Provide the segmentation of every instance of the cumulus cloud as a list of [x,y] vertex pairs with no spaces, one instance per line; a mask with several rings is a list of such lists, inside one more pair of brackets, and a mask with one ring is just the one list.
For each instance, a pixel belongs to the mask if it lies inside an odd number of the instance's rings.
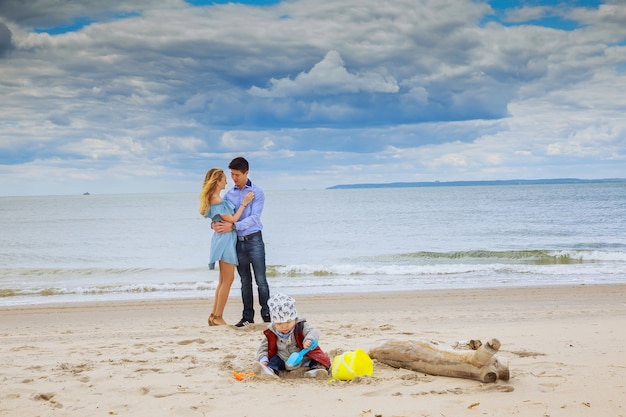
[[3,0],[0,4],[0,16],[17,23],[21,26],[44,29],[62,25],[68,25],[81,18],[89,18],[86,20],[110,20],[131,12],[153,8],[166,8],[180,6],[180,1],[174,0],[134,0],[130,2],[122,0],[109,0],[105,2],[97,0]]
[[348,72],[340,55],[337,51],[329,51],[321,62],[317,63],[309,72],[302,72],[293,79],[287,78],[270,80],[270,87],[262,88],[254,86],[249,90],[252,95],[263,97],[278,97],[333,96],[345,93],[397,93],[399,89],[397,82],[391,77],[386,78],[378,74],[372,72],[361,74],[352,74]]
[[[70,172],[59,168],[65,163],[76,172],[89,166],[89,177],[113,173],[120,179],[135,167],[147,177],[182,178],[202,175],[209,164],[226,166],[229,159],[243,153],[255,160],[259,176],[291,186],[323,186],[336,184],[338,171],[358,172],[363,182],[398,180],[399,171],[410,172],[413,180],[505,177],[530,172],[546,160],[557,177],[560,165],[568,164],[567,171],[601,161],[613,175],[625,153],[623,114],[626,94],[626,6],[619,1],[607,1],[596,7],[542,6],[495,10],[486,3],[468,0],[300,0],[280,2],[263,8],[233,3],[195,7],[181,0],[85,0],[7,0],[0,3],[0,193],[10,193],[7,179],[21,167],[58,167],[60,177]],[[576,23],[567,29],[535,23],[546,18]],[[297,169],[296,176],[280,175]]]
[[9,50],[13,49],[12,37],[12,33],[6,25],[0,21],[0,58],[2,58]]
[[526,6],[524,7],[518,7],[507,10],[503,17],[503,21],[513,23],[523,23],[529,21],[541,19],[555,16],[564,15],[566,10],[563,6]]

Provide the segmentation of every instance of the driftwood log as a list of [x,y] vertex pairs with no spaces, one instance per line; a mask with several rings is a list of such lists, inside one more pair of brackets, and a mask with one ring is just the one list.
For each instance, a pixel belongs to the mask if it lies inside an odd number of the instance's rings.
[[465,344],[456,343],[455,347],[432,341],[388,341],[381,346],[370,350],[369,354],[371,358],[396,368],[403,368],[434,375],[464,378],[477,380],[483,382],[494,382],[498,379],[507,381],[510,377],[507,359],[496,354],[500,347],[500,342],[496,339],[491,339],[484,345],[479,341],[473,340]]

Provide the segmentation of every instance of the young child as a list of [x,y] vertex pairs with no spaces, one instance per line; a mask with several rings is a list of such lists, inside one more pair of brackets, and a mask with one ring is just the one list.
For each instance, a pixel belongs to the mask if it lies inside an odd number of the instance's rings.
[[307,377],[320,378],[327,377],[331,362],[329,356],[318,346],[308,352],[299,364],[291,366],[286,363],[291,354],[311,346],[312,342],[318,340],[319,336],[318,332],[303,318],[298,317],[294,298],[284,294],[276,294],[269,299],[268,304],[271,321],[264,333],[265,336],[257,352],[257,359],[265,373],[278,375],[280,371],[290,371],[304,366],[309,368],[303,375]]

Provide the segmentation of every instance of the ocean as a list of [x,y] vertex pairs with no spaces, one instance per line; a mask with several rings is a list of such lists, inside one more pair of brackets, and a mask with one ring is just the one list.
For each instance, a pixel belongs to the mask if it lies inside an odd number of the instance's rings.
[[[358,189],[267,191],[263,218],[270,291],[295,295],[353,292],[621,283],[626,282],[626,183],[502,185]],[[197,193],[168,194],[148,194],[0,197],[0,306],[53,303],[166,298],[212,297],[219,272],[207,269],[211,232],[209,221],[199,215]],[[238,275],[230,295],[239,295]]]

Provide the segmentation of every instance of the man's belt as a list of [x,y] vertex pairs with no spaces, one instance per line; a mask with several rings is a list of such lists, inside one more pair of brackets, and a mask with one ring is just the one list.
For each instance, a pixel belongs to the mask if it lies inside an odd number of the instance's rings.
[[261,231],[258,231],[251,234],[244,236],[239,236],[237,237],[238,241],[248,241],[258,236],[261,236]]

